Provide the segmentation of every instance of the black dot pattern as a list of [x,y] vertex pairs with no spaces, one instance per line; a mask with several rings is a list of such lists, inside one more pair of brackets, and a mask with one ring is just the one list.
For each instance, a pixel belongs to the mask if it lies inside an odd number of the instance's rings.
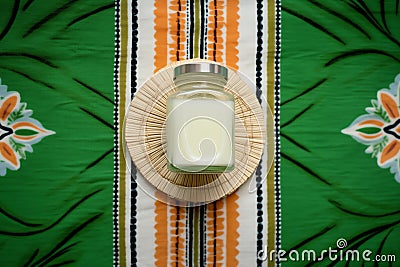
[[119,266],[119,235],[118,237],[119,229],[118,213],[119,185],[119,108],[119,81],[120,39],[120,0],[115,0],[115,47],[114,70],[114,167],[113,200],[113,266]]
[[[274,110],[275,145],[275,167],[274,171],[275,173],[274,177],[275,189],[275,217],[276,222],[275,230],[276,228],[275,239],[275,250],[279,251],[281,247],[281,202],[280,179],[280,114],[280,64],[281,42],[281,0],[276,0],[275,13],[276,16],[275,21],[275,88],[274,93],[275,97]],[[276,264],[279,265],[279,260],[278,258]]]

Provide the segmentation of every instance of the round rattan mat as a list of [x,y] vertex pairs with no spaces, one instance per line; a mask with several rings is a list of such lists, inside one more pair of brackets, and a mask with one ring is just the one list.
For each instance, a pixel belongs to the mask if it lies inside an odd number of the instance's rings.
[[259,163],[263,153],[266,137],[264,113],[255,95],[254,91],[241,77],[236,71],[229,69],[226,90],[233,94],[235,98],[235,168],[232,172],[217,174],[185,174],[172,172],[167,169],[165,124],[166,118],[166,101],[168,96],[175,91],[173,80],[173,70],[177,65],[196,62],[197,61],[206,62],[210,61],[196,59],[177,62],[164,68],[156,73],[145,82],[136,93],[131,103],[126,116],[124,138],[130,155],[137,169],[148,182],[157,189],[173,199],[190,203],[206,203],[214,201],[232,193],[252,175]]

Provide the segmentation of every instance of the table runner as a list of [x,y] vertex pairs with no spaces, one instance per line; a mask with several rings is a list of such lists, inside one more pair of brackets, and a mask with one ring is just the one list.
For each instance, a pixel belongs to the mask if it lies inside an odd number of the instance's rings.
[[[273,91],[274,34],[269,41],[266,32],[269,26],[274,32],[274,3],[250,3],[235,1],[155,1],[153,5],[141,3],[132,6],[132,14],[137,14],[137,19],[133,21],[131,28],[125,26],[124,19],[129,19],[129,2],[121,1],[117,16],[117,23],[121,25],[118,52],[121,58],[118,62],[118,84],[119,108],[118,113],[120,126],[126,112],[126,108],[139,85],[155,72],[175,61],[193,58],[203,58],[223,63],[234,69],[242,69],[257,86],[256,93],[260,104],[267,99],[267,67],[271,70],[269,90]],[[257,253],[268,241],[267,220],[274,224],[273,208],[267,216],[268,195],[265,181],[252,195],[247,192],[249,184],[244,185],[241,189],[227,198],[208,205],[192,208],[169,206],[148,196],[136,183],[130,184],[130,180],[140,179],[140,174],[130,162],[124,162],[124,156],[121,152],[116,160],[119,166],[118,186],[115,190],[119,209],[114,212],[118,214],[118,229],[115,233],[115,242],[119,245],[115,261],[120,264],[130,264],[162,266],[192,266],[217,265],[236,266],[240,262],[257,263]],[[254,183],[261,183],[268,171],[266,164],[260,164],[252,179]],[[247,38],[239,38],[240,27],[251,28]],[[274,231],[272,231],[269,247],[273,247]],[[270,59],[267,66],[267,58],[268,44],[270,45]],[[273,199],[273,186],[269,186],[270,194]],[[136,59],[132,64],[128,63],[130,58]],[[121,125],[118,138],[121,142]],[[272,93],[269,102],[273,105]],[[250,17],[245,15],[254,14]]]
[[[0,212],[0,262],[2,266],[128,266],[287,266],[315,265],[320,266],[397,266],[400,258],[399,142],[398,120],[399,114],[400,54],[399,1],[312,1],[165,0],[159,1],[67,1],[3,1],[0,5]],[[122,132],[126,109],[138,88],[155,72],[172,62],[192,58],[203,58],[223,63],[244,73],[257,86],[254,93],[263,107],[272,107],[274,134],[267,141],[274,146],[274,164],[269,170],[264,157],[252,178],[231,196],[211,204],[192,208],[168,205],[153,198],[134,181],[140,175],[125,153]]]

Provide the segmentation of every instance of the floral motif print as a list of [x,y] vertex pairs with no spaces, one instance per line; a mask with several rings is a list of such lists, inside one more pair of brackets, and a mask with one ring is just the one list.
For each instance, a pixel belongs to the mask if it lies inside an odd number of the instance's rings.
[[377,100],[371,100],[372,106],[365,109],[369,113],[359,117],[348,127],[342,130],[342,133],[350,135],[359,142],[368,146],[365,152],[370,153],[372,157],[376,157],[378,165],[382,168],[390,168],[390,170],[395,176],[396,181],[400,183],[400,168],[399,164],[400,150],[400,113],[399,109],[400,85],[400,74],[398,74],[394,83],[390,84],[390,89],[382,89],[377,92]]
[[7,86],[1,84],[1,78],[0,81],[0,175],[5,176],[7,169],[14,170],[20,169],[21,159],[26,159],[26,152],[33,152],[32,145],[39,142],[44,137],[55,133],[55,132],[45,129],[40,122],[30,117],[34,113],[30,110],[26,109],[26,103],[20,102],[20,96],[18,92],[7,91]]

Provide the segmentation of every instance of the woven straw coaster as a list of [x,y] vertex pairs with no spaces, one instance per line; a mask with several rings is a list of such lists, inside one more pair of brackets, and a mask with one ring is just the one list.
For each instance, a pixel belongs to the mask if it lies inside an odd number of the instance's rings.
[[169,95],[175,91],[173,80],[173,69],[178,65],[197,62],[206,62],[217,63],[205,60],[196,59],[177,62],[164,68],[156,73],[142,85],[135,95],[126,115],[124,138],[130,155],[138,170],[147,181],[158,190],[164,193],[169,197],[178,201],[182,201],[188,205],[195,205],[207,203],[217,200],[232,193],[252,175],[259,163],[264,150],[266,137],[264,113],[252,89],[243,80],[236,71],[229,69],[226,90],[234,95],[235,99],[235,168],[232,172],[217,174],[185,174],[172,172],[167,169],[165,121],[166,123],[166,102]]

